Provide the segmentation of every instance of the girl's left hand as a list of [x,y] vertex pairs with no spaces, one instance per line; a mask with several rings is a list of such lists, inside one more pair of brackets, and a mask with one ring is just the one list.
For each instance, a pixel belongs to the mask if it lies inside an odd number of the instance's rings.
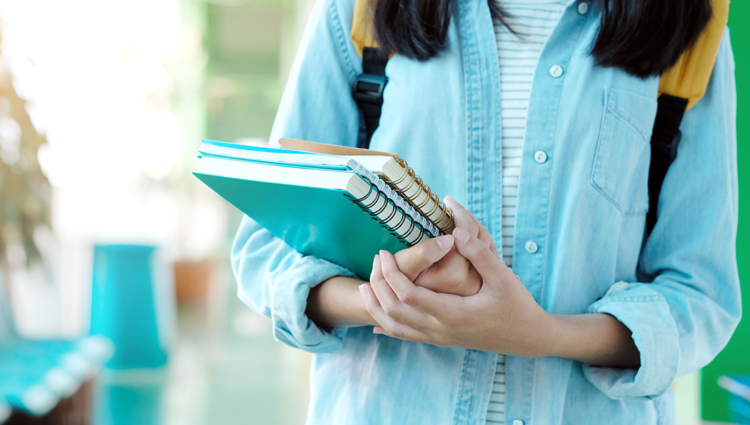
[[[402,339],[449,347],[469,348],[527,357],[542,357],[551,353],[552,329],[555,320],[539,306],[517,276],[500,260],[491,238],[479,238],[458,227],[453,233],[456,247],[459,253],[471,262],[481,276],[483,282],[478,294],[467,297],[438,293],[416,285],[400,271],[393,255],[385,251],[376,256],[369,285],[363,284],[360,289],[368,311],[380,326],[374,327],[374,332]],[[471,214],[457,204],[453,206],[455,215]],[[480,236],[488,232],[472,215],[473,220],[480,226]]]

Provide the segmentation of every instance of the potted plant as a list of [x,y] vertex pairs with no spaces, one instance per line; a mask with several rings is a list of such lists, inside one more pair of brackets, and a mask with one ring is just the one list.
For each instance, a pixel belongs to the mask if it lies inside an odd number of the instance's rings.
[[0,321],[7,322],[4,327],[13,330],[10,298],[12,270],[21,267],[28,267],[40,261],[41,255],[34,236],[39,227],[50,226],[50,188],[49,183],[40,166],[37,155],[40,146],[46,143],[46,138],[36,130],[26,109],[26,102],[19,97],[13,86],[12,80],[0,56],[0,292]]

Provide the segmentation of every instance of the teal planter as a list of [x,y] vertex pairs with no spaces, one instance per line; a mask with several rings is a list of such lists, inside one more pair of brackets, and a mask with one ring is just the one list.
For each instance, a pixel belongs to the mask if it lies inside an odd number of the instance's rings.
[[164,365],[167,360],[166,351],[161,342],[157,308],[157,283],[154,278],[154,247],[141,245],[95,245],[94,250],[93,279],[91,313],[91,334],[101,334],[112,340],[115,345],[115,354],[106,366],[112,369],[145,368],[156,368]]

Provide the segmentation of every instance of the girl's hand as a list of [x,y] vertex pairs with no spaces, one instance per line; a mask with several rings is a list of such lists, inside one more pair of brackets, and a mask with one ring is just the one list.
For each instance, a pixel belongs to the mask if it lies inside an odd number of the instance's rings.
[[[376,258],[369,285],[365,284],[359,286],[368,311],[379,325],[373,331],[398,338],[444,346],[471,348],[529,357],[548,356],[553,318],[539,306],[514,273],[500,260],[498,252],[487,231],[471,214],[454,201],[449,200],[457,220],[457,229],[453,232],[454,243],[458,253],[471,263],[482,279],[481,289],[476,295],[465,297],[438,293],[416,284],[400,270],[396,258],[384,250]],[[465,230],[468,221],[472,221],[478,230],[476,237]]]
[[[458,252],[453,243],[453,236],[443,236],[422,242],[413,247],[401,251],[395,254],[395,259],[399,269],[416,285],[436,292],[464,296],[474,295],[480,290],[482,283],[481,277],[474,266]],[[457,228],[461,228],[486,243],[496,255],[497,250],[489,234],[472,215],[450,197],[445,198],[445,204],[454,211],[454,221]]]
[[[450,235],[451,248],[443,258],[426,268],[413,280],[414,284],[431,290],[435,292],[463,296],[469,296],[474,295],[480,290],[482,283],[481,277],[477,271],[470,262],[459,253],[453,244],[453,239]],[[396,261],[400,270],[402,262],[398,261],[400,252],[396,254]]]
[[[430,239],[410,248],[397,252],[395,259],[401,272],[417,285],[438,292],[464,296],[476,294],[481,286],[481,277],[475,268],[455,249],[453,236],[448,235]],[[358,280],[340,276],[336,276],[312,288],[308,297],[306,313],[311,320],[319,326],[325,328],[346,327],[378,324],[368,312],[357,287],[363,282]],[[465,210],[448,196],[445,200],[449,207],[454,208],[454,219],[457,227],[461,227],[489,244],[491,241],[487,232],[480,233],[479,223]]]
[[403,339],[443,346],[469,348],[527,357],[554,356],[607,367],[639,368],[640,353],[632,338],[630,330],[615,318],[607,314],[551,315],[539,306],[517,276],[501,261],[492,241],[487,239],[486,230],[473,216],[454,201],[450,200],[456,218],[469,216],[479,228],[478,235],[473,235],[460,226],[453,233],[454,243],[458,253],[470,262],[482,278],[482,287],[476,295],[466,297],[437,293],[413,283],[399,268],[395,258],[384,250],[375,259],[370,285],[363,284],[359,287],[367,312],[379,326],[375,326],[373,332]]
[[614,317],[606,314],[551,315],[542,309],[523,285],[519,278],[499,259],[499,255],[485,229],[470,213],[451,199],[449,203],[457,219],[469,217],[478,227],[478,235],[474,236],[459,225],[452,235],[457,252],[470,262],[482,278],[482,287],[476,295],[466,297],[437,293],[413,283],[399,268],[395,258],[384,250],[375,259],[370,285],[364,284],[359,286],[366,310],[379,326],[375,326],[373,332],[403,339],[443,346],[469,348],[526,357],[553,356],[608,367],[639,368],[640,354],[629,329]]

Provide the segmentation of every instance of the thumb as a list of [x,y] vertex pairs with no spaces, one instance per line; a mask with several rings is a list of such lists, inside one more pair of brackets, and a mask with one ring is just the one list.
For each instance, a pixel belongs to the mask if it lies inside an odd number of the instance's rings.
[[461,228],[456,228],[453,233],[455,240],[455,244],[458,252],[468,260],[485,280],[498,273],[498,267],[501,263],[499,255],[492,250],[489,245]]
[[454,238],[450,235],[445,235],[436,238],[432,238],[422,242],[410,248],[398,252],[394,256],[399,269],[409,280],[414,281],[421,272],[442,259],[451,249],[454,243]]

